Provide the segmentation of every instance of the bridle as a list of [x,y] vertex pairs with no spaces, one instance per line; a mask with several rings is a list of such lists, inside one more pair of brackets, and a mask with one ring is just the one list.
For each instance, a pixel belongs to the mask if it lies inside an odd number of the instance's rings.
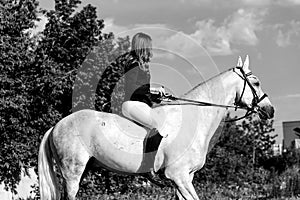
[[[250,115],[259,111],[261,112],[265,112],[263,110],[262,111],[258,105],[261,101],[267,97],[269,96],[265,93],[260,97],[258,96],[256,91],[253,86],[250,82],[248,78],[248,77],[252,75],[252,74],[251,70],[250,72],[246,74],[242,67],[235,67],[237,68],[233,68],[233,71],[244,80],[244,82],[243,89],[238,101],[234,101],[236,102],[234,104],[237,106],[242,104],[242,98],[244,94],[246,86],[247,84],[251,90],[253,97],[252,102],[250,107],[247,105],[241,107],[245,107],[247,110],[246,114],[243,117],[235,119],[233,120],[236,121],[245,118]],[[242,75],[238,74],[235,69],[239,69]]]
[[[234,105],[228,105],[216,104],[207,102],[199,101],[188,99],[177,97],[171,95],[167,95],[163,97],[169,100],[175,101],[176,100],[187,102],[188,103],[165,103],[162,105],[189,105],[204,106],[208,106],[219,107],[228,109],[229,108],[234,108],[235,110],[239,109],[244,110],[246,110],[246,114],[244,116],[230,120],[224,121],[227,122],[237,121],[239,120],[247,117],[250,115],[259,111],[264,113],[264,111],[260,109],[258,105],[262,100],[268,96],[265,92],[260,98],[257,94],[256,91],[253,86],[250,82],[248,78],[248,77],[252,75],[252,71],[246,74],[242,67],[236,67],[232,69],[236,74],[244,80],[243,89],[238,101],[235,101]],[[251,106],[245,105],[242,104],[242,99],[245,92],[246,86],[247,84],[250,88],[253,95]],[[236,69],[240,70],[241,74],[239,74],[236,70]]]

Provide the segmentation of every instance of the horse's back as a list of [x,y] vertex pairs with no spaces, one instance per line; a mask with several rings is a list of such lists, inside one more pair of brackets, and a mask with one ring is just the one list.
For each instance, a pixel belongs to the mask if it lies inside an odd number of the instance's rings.
[[141,127],[129,120],[118,115],[110,113],[96,111],[94,110],[84,109],[86,110],[81,110],[71,114],[65,117],[56,124],[55,129],[58,130],[60,135],[65,135],[72,134],[78,135],[80,131],[81,134],[94,129],[104,130],[108,134],[107,132],[111,132],[110,130],[116,127],[121,131],[125,131],[127,135],[128,133],[134,136],[140,137],[141,136],[145,136],[144,128]]

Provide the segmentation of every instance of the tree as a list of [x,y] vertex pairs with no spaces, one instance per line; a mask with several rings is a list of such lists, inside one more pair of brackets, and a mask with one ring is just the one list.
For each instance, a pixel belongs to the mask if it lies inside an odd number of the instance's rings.
[[212,151],[208,154],[207,161],[204,167],[197,176],[197,181],[212,181],[218,183],[222,183],[242,185],[246,183],[259,183],[267,177],[261,170],[261,161],[269,157],[269,153],[271,149],[271,145],[275,143],[274,136],[269,135],[273,130],[273,121],[258,121],[251,117],[249,117],[240,124],[236,122],[225,123],[219,139]]
[[273,121],[261,120],[262,121],[256,120],[249,116],[247,120],[242,122],[242,128],[247,136],[249,136],[249,138],[252,143],[252,156],[253,164],[262,164],[259,162],[261,162],[269,158],[272,154],[272,145],[275,144],[275,139],[278,135],[272,135],[268,134],[274,131],[273,125]]
[[20,180],[21,169],[26,170],[23,172],[27,173],[27,169],[30,164],[29,160],[34,155],[27,153],[31,151],[30,145],[32,144],[30,137],[34,133],[34,129],[30,125],[30,111],[28,107],[32,100],[28,95],[28,77],[26,72],[33,60],[34,54],[35,38],[30,35],[28,29],[34,28],[34,24],[38,19],[38,12],[37,7],[39,3],[35,0],[5,0],[0,2],[0,69],[1,73],[0,86],[1,101],[0,106],[0,145],[0,182],[5,184],[5,189],[11,188],[12,192],[16,193],[16,185]]
[[75,0],[68,1],[62,0],[55,1],[55,10],[49,11],[43,11],[48,20],[45,30],[37,35],[32,35],[29,30],[33,28],[35,23],[38,19],[38,1],[26,0],[6,0],[0,2],[1,8],[0,16],[1,54],[0,64],[1,76],[1,99],[0,134],[1,148],[0,181],[5,183],[6,189],[10,188],[15,193],[16,184],[20,181],[20,175],[22,168],[27,172],[28,167],[37,167],[37,154],[40,140],[47,129],[54,125],[57,121],[71,112],[72,104],[72,90],[77,70],[93,46],[98,45],[106,35],[101,33],[103,26],[103,20],[98,20],[95,7],[88,5],[78,12],[74,11],[81,1]]
[[[85,6],[81,11],[74,12],[78,5],[82,1],[76,0],[70,1],[58,0],[55,3],[55,10],[44,12],[48,19],[45,29],[42,33],[40,41],[36,51],[37,55],[35,66],[35,73],[40,75],[41,82],[40,87],[33,91],[36,94],[42,99],[53,98],[53,102],[52,104],[56,110],[64,116],[65,116],[71,113],[72,105],[72,91],[77,72],[83,62],[93,47],[97,45],[102,39],[101,29],[104,27],[103,20],[97,20],[96,8],[90,5]],[[39,96],[40,92],[44,87],[52,89],[47,93]],[[46,77],[49,81],[44,81]]]

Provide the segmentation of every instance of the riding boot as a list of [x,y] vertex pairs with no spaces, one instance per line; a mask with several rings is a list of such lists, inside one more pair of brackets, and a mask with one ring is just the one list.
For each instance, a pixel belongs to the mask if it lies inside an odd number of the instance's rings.
[[[149,155],[147,155],[148,163],[154,164],[156,154],[161,141],[163,137],[161,136],[156,128],[154,128],[149,132],[145,145],[145,153]],[[160,177],[156,174],[154,170],[154,166],[150,166],[150,171],[146,176],[150,181],[159,186],[162,187],[164,186],[164,183],[162,182]]]
[[157,150],[163,137],[160,135],[159,131],[155,128],[153,128],[149,133],[146,140],[145,149],[145,153],[156,153]]

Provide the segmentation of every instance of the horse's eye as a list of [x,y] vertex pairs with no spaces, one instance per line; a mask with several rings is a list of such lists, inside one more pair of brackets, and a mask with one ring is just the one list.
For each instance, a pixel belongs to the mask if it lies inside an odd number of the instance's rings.
[[260,86],[260,82],[258,81],[256,82],[255,82],[252,84],[258,87]]

